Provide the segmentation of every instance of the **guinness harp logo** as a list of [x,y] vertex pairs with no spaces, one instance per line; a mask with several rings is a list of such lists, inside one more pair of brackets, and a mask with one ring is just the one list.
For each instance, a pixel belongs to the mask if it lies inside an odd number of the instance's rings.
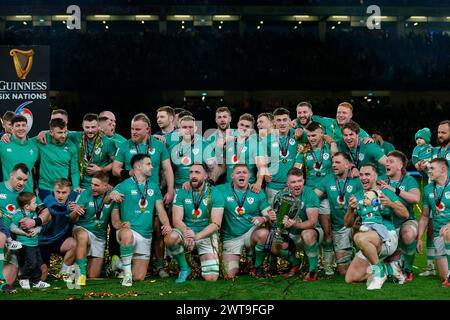
[[31,50],[25,50],[27,51],[16,49],[11,49],[10,54],[13,58],[13,60],[16,72],[19,79],[24,80],[25,80],[27,76],[31,69],[33,62],[33,58],[34,52],[31,48]]

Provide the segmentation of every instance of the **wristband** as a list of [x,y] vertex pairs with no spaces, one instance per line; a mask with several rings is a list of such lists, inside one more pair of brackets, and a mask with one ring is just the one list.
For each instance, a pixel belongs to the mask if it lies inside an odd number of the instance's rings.
[[35,222],[35,226],[38,227],[36,226],[41,226],[42,224],[42,219],[39,217],[36,218],[32,220],[36,221]]
[[124,179],[126,179],[130,177],[129,172],[129,170],[122,169],[120,172],[120,176]]
[[396,187],[395,189],[395,193],[398,197],[399,196],[401,191],[399,187]]

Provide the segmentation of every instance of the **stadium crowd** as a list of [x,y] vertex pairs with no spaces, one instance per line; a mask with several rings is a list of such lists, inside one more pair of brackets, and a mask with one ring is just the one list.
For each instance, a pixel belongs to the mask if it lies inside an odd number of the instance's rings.
[[[366,281],[368,290],[381,289],[388,276],[401,284],[413,281],[413,265],[416,252],[427,250],[427,267],[420,276],[440,275],[444,286],[450,286],[448,264],[450,257],[450,120],[441,121],[437,129],[437,144],[432,146],[430,129],[415,127],[412,163],[422,176],[419,182],[406,172],[408,157],[382,138],[384,132],[366,132],[353,119],[353,105],[347,102],[338,103],[334,117],[319,116],[308,101],[296,104],[294,116],[284,107],[255,115],[246,112],[239,115],[236,128],[231,128],[232,116],[229,108],[223,106],[214,110],[216,127],[207,127],[203,135],[197,131],[198,123],[189,110],[164,106],[157,110],[156,121],[159,128],[152,128],[150,118],[144,113],[137,113],[131,120],[130,140],[116,134],[116,116],[110,111],[84,114],[80,131],[68,131],[69,115],[64,109],[53,110],[48,129],[35,137],[27,137],[27,118],[8,111],[3,117],[4,134],[0,143],[0,156],[3,178],[0,188],[0,278],[3,292],[15,292],[14,284],[18,277],[21,289],[49,287],[48,269],[52,253],[62,256],[61,273],[66,281],[81,286],[89,285],[89,278],[97,278],[105,274],[105,263],[115,271],[123,286],[132,286],[133,282],[145,279],[151,263],[161,277],[168,277],[167,256],[176,261],[179,271],[175,283],[184,283],[191,275],[192,269],[186,258],[187,252],[199,255],[202,277],[207,281],[216,281],[220,275],[227,279],[235,277],[240,271],[241,256],[244,252],[252,276],[263,277],[269,272],[281,272],[286,279],[302,274],[303,281],[317,281],[324,275],[343,274],[347,283]],[[265,258],[287,260],[288,270],[264,270]],[[420,199],[422,203],[420,220],[415,216]],[[418,183],[428,184],[422,191]],[[421,242],[426,232],[426,246]]]

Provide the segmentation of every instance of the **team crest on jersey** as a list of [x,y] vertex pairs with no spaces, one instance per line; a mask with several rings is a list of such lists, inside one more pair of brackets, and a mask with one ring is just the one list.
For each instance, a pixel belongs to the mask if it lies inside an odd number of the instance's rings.
[[193,209],[192,212],[192,219],[194,219],[194,220],[199,218],[202,214],[202,210],[200,208],[198,209]]
[[228,202],[230,202],[234,201],[234,198],[232,196],[228,196],[227,199]]
[[330,190],[332,191],[336,191],[337,190],[336,186],[330,186]]
[[247,201],[250,205],[253,204],[254,200],[254,198],[253,197],[249,197],[248,199],[247,197]]
[[359,155],[359,159],[360,161],[364,160],[364,154],[360,153]]
[[130,154],[137,154],[137,151],[133,149],[131,149],[129,150]]
[[294,145],[295,144],[295,140],[292,138],[290,138],[289,143],[290,145]]
[[90,207],[94,207],[94,203],[93,202],[89,202],[88,205]]
[[64,147],[64,151],[68,152],[66,151],[68,151],[68,147],[66,147],[68,146]]
[[202,201],[205,206],[209,205],[208,204],[208,200],[207,199],[203,199]]
[[353,190],[353,186],[349,186],[351,185],[347,186],[347,192],[351,193]]
[[328,160],[330,156],[328,153],[324,153],[323,158],[324,160]]
[[154,194],[154,190],[153,189],[149,189],[147,192],[147,193],[149,196],[153,196]]
[[450,192],[445,192],[445,197],[446,199],[450,199]]
[[307,160],[312,160],[312,156],[310,155],[308,155],[307,158]]
[[151,148],[149,151],[150,156],[151,155],[154,155],[155,153],[155,148]]
[[32,149],[31,148],[29,152],[31,156],[32,155],[34,154],[34,150]]
[[95,151],[95,154],[98,155],[101,153],[101,148],[97,148]]
[[228,152],[231,152],[229,153],[233,152],[233,148],[229,147],[231,148],[228,148]]
[[199,149],[198,148],[194,148],[192,151],[194,155],[197,155],[199,153]]
[[405,186],[400,186],[399,189],[403,191],[405,190]]

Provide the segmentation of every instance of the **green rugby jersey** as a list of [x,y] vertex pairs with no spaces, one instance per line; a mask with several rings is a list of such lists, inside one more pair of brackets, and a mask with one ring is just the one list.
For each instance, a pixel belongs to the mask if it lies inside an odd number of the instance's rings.
[[[78,205],[85,208],[85,214],[79,217],[78,221],[74,224],[77,226],[80,226],[93,233],[97,238],[101,239],[106,240],[107,236],[107,230],[108,224],[110,220],[111,213],[114,207],[113,203],[101,205],[105,196],[106,195],[102,195],[94,198],[91,188],[87,188],[79,195],[76,201]],[[100,213],[98,218],[96,212],[96,207],[94,201],[96,202],[99,211]]]
[[[324,131],[325,134],[331,137],[335,136],[335,132],[337,124],[337,123],[334,119],[313,115],[311,119],[311,121],[317,122],[323,127]],[[304,127],[302,127],[298,118],[295,119],[295,125],[296,123],[295,129],[300,128],[304,129],[302,135],[299,140],[300,143],[307,143],[309,142],[307,138],[307,133]]]
[[[172,165],[174,171],[175,183],[174,182],[175,188],[181,188],[183,184],[189,180],[190,168],[192,164],[200,164],[205,163],[209,159],[204,157],[204,152],[208,147],[208,143],[199,135],[195,135],[194,143],[190,145],[186,144],[185,142],[178,139],[178,143],[172,143],[169,147],[169,153]],[[171,135],[176,137],[177,132]]]
[[322,180],[324,176],[333,172],[332,167],[332,155],[331,150],[329,144],[324,143],[322,148],[317,148],[309,151],[310,146],[308,145],[304,146],[305,151],[298,153],[296,159],[295,164],[301,164],[306,171],[306,185],[311,187],[315,187]]
[[55,144],[52,136],[47,136],[47,144],[37,144],[39,149],[40,157],[40,164],[39,171],[40,175],[39,184],[39,189],[53,190],[55,181],[59,178],[66,178],[72,181],[72,186],[74,189],[80,187],[80,179],[78,165],[78,152],[76,146],[68,139],[62,144]]
[[226,175],[226,182],[231,184],[232,180],[231,175],[233,171],[234,166],[239,163],[243,164],[247,164],[250,172],[249,184],[253,184],[256,180],[256,174],[257,170],[255,158],[257,157],[258,153],[258,142],[257,137],[253,135],[244,140],[237,141],[237,139],[235,136],[233,142],[229,142],[226,147],[226,162],[227,166]]
[[[434,159],[440,157],[446,159],[450,167],[450,146],[446,147],[435,147],[433,148],[432,159]],[[449,171],[449,176],[450,174],[450,169]]]
[[126,141],[128,140],[121,135],[117,133],[114,133],[114,135],[110,137],[107,137],[114,143],[116,151],[120,146],[122,144]]
[[[394,219],[394,215],[396,215],[392,209],[379,205],[372,208],[365,208],[365,210],[361,210],[365,207],[363,203],[364,199],[364,192],[363,190],[356,193],[355,196],[358,202],[358,210],[357,208],[358,213],[361,217],[363,222],[378,222],[377,217],[380,216],[382,217],[382,223],[386,226],[388,230],[395,230],[394,223],[393,224]],[[392,202],[400,201],[399,197],[395,195],[395,193],[387,189],[381,190],[377,190],[378,193],[381,192],[389,198]],[[367,213],[371,213],[370,217]]]
[[[429,208],[433,226],[434,237],[438,237],[440,232],[441,228],[450,222],[450,184],[448,180],[446,186],[439,186],[432,183],[429,184],[425,187],[423,195],[423,208]],[[442,198],[438,201],[440,196]]]
[[329,174],[322,178],[320,182],[316,186],[316,188],[324,193],[328,199],[330,204],[332,231],[338,231],[344,227],[344,218],[347,212],[349,199],[351,195],[362,190],[362,187],[359,178],[349,178],[348,180],[344,179],[338,179],[336,184],[336,178],[334,174]]
[[353,164],[357,167],[358,171],[364,164],[373,163],[376,167],[378,176],[382,176],[386,174],[386,170],[384,165],[383,165],[378,162],[381,158],[385,156],[380,147],[375,143],[370,143],[364,144],[361,138],[360,138],[357,146],[353,148],[346,147],[346,151],[345,152],[349,155],[352,160]]
[[[124,200],[120,203],[116,203],[114,207],[120,210],[121,222],[129,222],[131,226],[131,229],[135,231],[145,238],[150,240],[153,230],[153,221],[155,204],[163,201],[159,186],[159,185],[151,181],[149,177],[147,180],[148,184],[147,192],[145,194],[145,204],[140,205],[141,198],[141,194],[144,195],[145,187],[145,183],[140,183],[137,185],[133,177],[130,177],[115,187],[113,191],[117,192],[124,195]],[[142,206],[143,212],[140,210]]]
[[383,141],[383,143],[379,145],[382,151],[385,155],[387,155],[391,152],[395,150],[395,149],[394,145],[389,142],[385,141]]
[[430,144],[419,146],[418,144],[413,150],[412,158],[412,162],[415,166],[419,161],[426,160],[431,160],[432,158],[433,153],[434,149],[432,145]]
[[243,200],[242,207],[239,207],[238,202],[234,195],[232,185],[231,183],[228,183],[217,186],[217,192],[220,196],[217,205],[224,208],[224,212],[221,232],[223,236],[223,240],[228,240],[236,238],[246,233],[254,225],[251,220],[255,217],[262,216],[262,211],[271,207],[270,206],[264,192],[256,193],[252,192],[248,186],[247,192],[235,189],[235,191],[239,201]]
[[[407,175],[402,178],[404,179],[397,180],[393,180],[387,179],[388,184],[394,188],[399,187],[400,190],[408,192],[413,189],[420,190],[419,185],[416,180],[411,176]],[[414,212],[414,206],[408,203],[402,198],[398,196],[399,199],[402,203],[408,210],[410,216],[406,219],[401,218],[394,214],[394,220],[393,218],[395,228],[399,228],[405,221],[410,220],[416,220]]]
[[152,174],[150,178],[151,181],[159,185],[159,173],[161,166],[161,162],[169,158],[169,154],[167,149],[165,145],[159,140],[152,136],[149,143],[146,141],[140,144],[136,144],[130,139],[121,144],[116,153],[115,160],[116,161],[123,164],[123,169],[128,170],[132,169],[130,162],[133,156],[139,153],[147,153],[150,157],[151,162],[152,166]]
[[[197,234],[210,224],[210,212],[208,212],[208,200],[210,209],[217,208],[222,208],[222,202],[220,199],[221,196],[215,187],[206,186],[202,196],[202,192],[195,192],[191,190],[178,189],[175,195],[173,205],[183,209],[183,221],[187,227],[191,229]],[[200,204],[196,211],[194,203]]]
[[31,172],[39,156],[39,152],[38,145],[36,138],[27,139],[23,142],[11,135],[10,143],[0,142],[0,158],[2,166],[2,171],[4,179],[9,180],[9,175],[13,169],[14,166],[19,163],[24,163],[30,171],[29,179],[23,191],[33,192],[33,176]]
[[[17,210],[12,219],[12,223],[13,223],[18,226],[21,230],[26,231],[20,227],[19,221],[24,218],[29,218],[33,219],[38,217],[37,213],[35,212],[26,212],[22,210],[18,209],[20,210]],[[20,242],[24,245],[30,247],[34,247],[38,246],[39,243],[38,238],[39,234],[37,234],[31,237],[16,234],[16,240]]]
[[0,206],[1,220],[5,226],[8,230],[18,207],[17,198],[19,193],[12,189],[7,185],[7,181],[5,181],[0,183]]
[[[279,190],[283,189],[286,185],[288,171],[293,167],[297,154],[298,141],[294,139],[294,129],[290,129],[288,136],[269,135],[268,138],[268,152],[270,164],[269,165],[269,172],[272,176],[272,180],[266,184],[268,188]],[[286,148],[286,154],[282,155],[282,149]]]
[[[112,162],[116,152],[116,148],[113,142],[107,137],[103,134],[97,139],[101,139],[101,141],[97,143],[95,150],[93,150],[95,145],[95,139],[87,139],[87,145],[84,151],[80,151],[81,146],[81,142],[83,138],[83,132],[71,132],[70,138],[71,140],[77,148],[79,155],[82,152],[86,164],[91,163],[95,164],[101,167],[104,167],[108,165]],[[87,172],[82,172],[83,168],[79,166],[80,175],[81,187],[85,189],[89,188],[91,185],[92,177],[87,174]]]
[[[306,210],[313,208],[319,208],[320,201],[313,189],[307,186],[304,186],[302,193],[299,198],[298,204],[293,207],[297,209],[297,215],[301,220],[302,222],[308,220],[308,218]],[[289,191],[281,191],[276,194],[273,202],[274,206],[279,201],[281,197],[289,193]],[[288,228],[289,233],[296,235],[301,234],[302,230],[295,228]],[[320,224],[318,220],[316,227],[320,227]]]

